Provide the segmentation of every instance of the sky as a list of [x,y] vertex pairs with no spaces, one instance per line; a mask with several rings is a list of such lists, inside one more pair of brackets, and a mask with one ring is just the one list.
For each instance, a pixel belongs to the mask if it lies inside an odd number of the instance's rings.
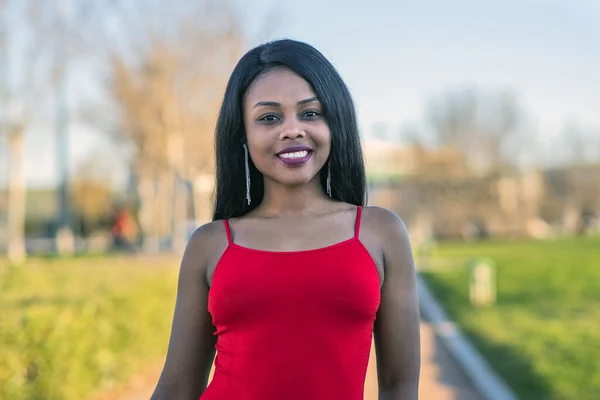
[[[301,2],[280,0],[236,0],[251,38],[249,45],[276,38],[287,37],[305,41],[319,49],[337,68],[354,96],[362,130],[367,133],[376,122],[385,123],[393,131],[406,126],[424,127],[424,109],[429,99],[449,89],[471,87],[487,92],[495,92],[505,89],[513,90],[526,114],[528,127],[537,137],[536,144],[543,147],[549,158],[562,157],[560,135],[567,123],[575,123],[600,137],[600,2],[596,0],[516,0],[492,1],[374,0],[369,1],[341,0],[305,0]],[[52,135],[30,133],[27,139],[27,175],[30,186],[51,186],[56,179],[55,153]],[[94,150],[106,144],[106,140],[83,127],[71,127],[70,164],[76,165]],[[82,85],[83,73],[74,73],[71,89]],[[5,158],[0,151],[0,168],[5,169]],[[595,143],[600,153],[600,139]]]
[[361,120],[366,126],[375,121],[401,123],[422,118],[423,105],[431,96],[449,87],[475,86],[484,89],[513,88],[537,122],[542,135],[555,136],[567,119],[574,119],[586,124],[600,125],[600,26],[600,1],[504,1],[500,2],[462,1],[376,1],[362,2],[306,0],[300,9],[289,15],[289,23],[276,33],[307,41],[322,51],[336,65],[355,96]]

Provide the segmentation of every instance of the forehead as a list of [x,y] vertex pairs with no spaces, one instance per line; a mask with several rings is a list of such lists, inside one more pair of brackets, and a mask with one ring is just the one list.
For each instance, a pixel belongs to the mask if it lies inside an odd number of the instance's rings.
[[274,68],[260,75],[252,84],[249,88],[246,95],[246,103],[254,104],[254,102],[268,100],[282,103],[291,102],[296,103],[299,101],[315,96],[314,90],[308,82],[296,73],[286,68]]

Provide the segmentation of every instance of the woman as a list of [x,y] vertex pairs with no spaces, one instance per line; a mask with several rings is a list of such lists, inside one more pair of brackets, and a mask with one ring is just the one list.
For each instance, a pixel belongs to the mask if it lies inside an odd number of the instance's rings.
[[[228,84],[216,128],[216,194],[213,221],[197,229],[189,241],[181,265],[177,299],[167,358],[152,400],[337,400],[362,399],[372,336],[374,331],[380,399],[417,399],[419,371],[419,315],[412,253],[404,224],[393,212],[377,207],[363,207],[366,196],[365,172],[354,106],[350,93],[333,66],[315,48],[297,41],[281,40],[259,46],[240,58]],[[214,378],[207,383],[216,347]]]

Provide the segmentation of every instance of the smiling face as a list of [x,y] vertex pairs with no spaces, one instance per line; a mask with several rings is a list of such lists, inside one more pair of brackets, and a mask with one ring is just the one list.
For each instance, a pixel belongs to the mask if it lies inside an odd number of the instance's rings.
[[309,83],[289,69],[275,68],[258,77],[249,89],[244,99],[244,119],[248,148],[253,163],[265,178],[265,185],[270,181],[290,186],[296,186],[319,181],[319,172],[329,157],[331,141],[330,131],[323,116],[322,107]]

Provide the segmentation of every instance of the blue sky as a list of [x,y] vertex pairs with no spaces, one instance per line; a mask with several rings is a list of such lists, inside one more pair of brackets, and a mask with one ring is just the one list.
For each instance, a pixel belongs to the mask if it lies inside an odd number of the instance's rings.
[[285,7],[289,23],[277,30],[275,36],[289,36],[308,41],[326,54],[338,68],[353,91],[365,129],[373,121],[400,123],[420,119],[426,99],[448,87],[461,87],[471,85],[491,90],[507,87],[513,88],[538,124],[544,136],[554,136],[568,118],[587,124],[600,124],[600,3],[596,1],[505,1],[501,2],[461,1],[328,1],[308,0],[296,9]]
[[[576,122],[600,137],[600,15],[600,2],[593,0],[562,1],[556,0],[487,1],[379,0],[364,1],[318,0],[291,1],[279,0],[237,1],[252,38],[251,44],[275,38],[289,37],[305,41],[317,47],[334,63],[349,86],[355,98],[363,131],[367,132],[374,122],[385,122],[393,131],[405,125],[422,126],[424,106],[431,97],[449,88],[475,87],[490,92],[508,88],[515,91],[528,117],[528,127],[537,134],[537,143],[544,147],[548,157],[561,157],[559,135],[568,121]],[[29,135],[27,145],[30,156],[26,169],[30,183],[35,186],[52,184],[55,176],[53,143],[48,139],[53,135]],[[71,162],[75,164],[104,141],[81,128],[73,128]],[[600,152],[600,140],[595,144]]]

